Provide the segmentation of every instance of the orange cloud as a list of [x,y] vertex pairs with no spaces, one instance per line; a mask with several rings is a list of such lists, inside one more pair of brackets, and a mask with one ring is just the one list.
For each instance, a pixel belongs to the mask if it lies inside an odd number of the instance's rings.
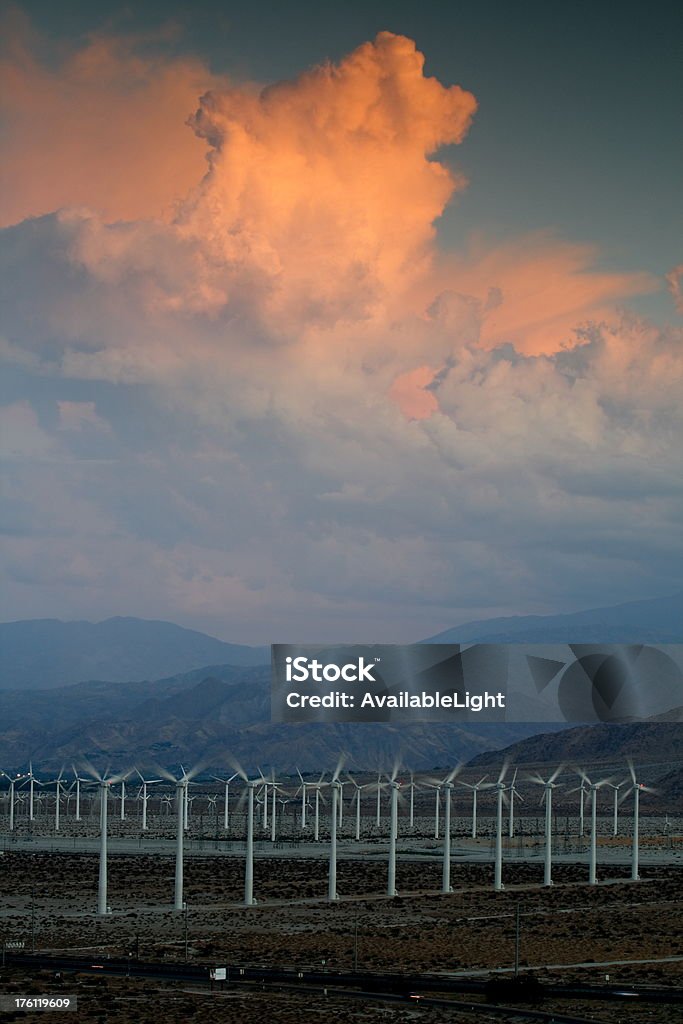
[[107,220],[173,216],[177,204],[206,172],[205,145],[184,123],[196,105],[198,95],[220,83],[199,60],[140,54],[136,38],[93,35],[83,47],[72,52],[55,67],[40,61],[32,52],[39,44],[18,15],[9,18],[7,51],[0,63],[0,89],[3,126],[3,159],[0,174],[0,226],[72,205],[92,207]]
[[418,420],[429,418],[432,414],[438,410],[438,403],[433,392],[425,389],[433,382],[436,373],[434,369],[428,366],[422,366],[400,375],[394,381],[389,392],[389,396],[397,405],[406,418]]
[[[586,321],[613,320],[615,312],[614,304],[634,295],[658,289],[661,285],[653,275],[637,272],[610,272],[594,269],[599,253],[594,246],[565,242],[546,235],[533,235],[483,250],[470,252],[466,256],[449,258],[442,272],[442,279],[456,282],[459,290],[476,297],[485,309],[478,338],[482,347],[489,349],[505,343],[513,344],[518,351],[527,355],[550,354],[577,343],[576,330]],[[492,294],[496,297],[494,302],[489,301]]]
[[462,185],[445,166],[429,158],[440,145],[461,141],[477,106],[473,95],[456,86],[446,87],[423,74],[424,59],[410,39],[382,31],[373,43],[365,43],[337,65],[326,64],[256,93],[238,88],[215,90],[204,96],[192,123],[198,136],[211,145],[210,173],[183,213],[179,223],[207,243],[213,263],[229,272],[239,265],[268,283],[261,302],[274,319],[284,316],[299,323],[356,320],[372,314],[377,303],[402,292],[430,260],[435,222],[456,188]]

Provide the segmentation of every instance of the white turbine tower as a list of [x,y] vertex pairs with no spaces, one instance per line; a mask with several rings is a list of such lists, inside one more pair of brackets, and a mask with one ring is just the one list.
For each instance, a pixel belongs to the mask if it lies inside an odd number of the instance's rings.
[[514,835],[514,805],[515,797],[517,797],[524,802],[522,797],[515,785],[518,772],[517,767],[515,769],[509,791],[509,830],[508,835],[511,840]]
[[240,774],[236,772],[230,778],[224,779],[213,775],[212,778],[224,785],[224,803],[223,828],[227,833],[229,826],[229,787],[232,781]]
[[504,887],[502,881],[502,843],[503,821],[503,805],[505,788],[504,779],[508,766],[507,762],[503,764],[497,781],[494,788],[497,790],[497,817],[495,847],[494,880],[494,891],[501,891]]
[[231,758],[231,764],[247,786],[240,799],[240,804],[244,799],[246,794],[247,805],[245,868],[244,901],[245,906],[252,906],[256,902],[253,894],[254,872],[254,818],[256,790],[262,785],[262,777],[250,780],[241,765],[235,760]]
[[162,781],[161,779],[146,779],[136,767],[135,770],[142,783],[142,818],[141,827],[142,831],[148,830],[147,819],[147,812],[148,796],[147,787],[150,785],[156,784]]
[[544,885],[549,887],[553,884],[552,877],[552,790],[563,784],[554,782],[562,771],[563,766],[559,766],[545,781],[539,774],[530,775],[530,780],[545,787],[541,802],[545,801],[545,842],[544,865]]
[[108,800],[110,787],[120,781],[124,776],[128,775],[129,771],[108,777],[106,773],[102,775],[90,763],[84,763],[84,769],[99,783],[100,793],[100,842],[97,907],[97,914],[102,917],[110,912],[107,903],[107,887],[108,883],[107,870],[108,809]]
[[376,812],[376,826],[379,830],[381,823],[381,791],[382,787],[381,780],[381,773],[378,773],[377,783]]
[[63,765],[56,780],[53,780],[56,786],[55,797],[55,826],[54,824],[55,831],[59,831],[60,825],[60,808],[61,786],[61,782],[64,770]]
[[270,798],[271,802],[270,813],[270,824],[271,842],[275,844],[276,838],[277,812],[277,807],[278,791],[282,788],[279,783],[275,780],[274,769],[271,769],[271,777],[268,781],[259,770],[264,787],[264,808],[268,801],[268,787],[270,787]]
[[413,830],[414,824],[414,796],[415,786],[414,775],[411,771],[410,777],[409,792],[410,790],[409,805],[409,828]]
[[356,791],[355,796],[355,802],[356,806],[355,811],[355,839],[360,840],[361,818],[361,800],[362,790],[369,784],[362,785],[358,784],[353,777],[349,773],[349,779],[354,786]]
[[591,824],[589,854],[589,885],[597,884],[597,790],[608,783],[610,779],[603,779],[597,782],[592,782],[584,770],[578,768],[578,773],[582,779],[580,788],[582,804],[584,797],[584,792],[588,794],[591,805]]
[[636,881],[640,880],[639,871],[639,802],[641,792],[656,792],[653,788],[648,786],[641,782],[638,782],[635,769],[633,762],[629,759],[628,766],[632,781],[632,790],[634,794],[634,809],[633,826],[632,849],[632,859],[631,880]]
[[392,897],[397,896],[396,885],[396,855],[398,824],[398,800],[400,785],[396,778],[399,768],[398,761],[394,766],[391,774],[388,778],[390,790],[390,805],[389,850],[387,885],[387,896]]
[[339,779],[339,796],[338,811],[339,817],[338,821],[339,829],[341,829],[343,822],[343,798],[344,800],[343,787],[347,783]]
[[454,780],[460,769],[460,765],[458,765],[445,777],[441,784],[445,790],[444,827],[444,840],[442,874],[442,893],[449,893],[452,891],[450,883],[451,857],[451,800],[454,787]]
[[72,769],[74,774],[76,791],[75,796],[75,820],[80,822],[81,818],[80,810],[81,808],[81,796],[80,791],[81,783],[86,783],[90,780],[79,776],[75,766],[72,763]]
[[306,783],[307,790],[313,789],[315,793],[314,804],[314,825],[313,838],[315,842],[319,841],[320,804],[322,796],[321,791],[321,787],[329,784],[324,782],[323,783],[324,773],[323,771],[317,783]]
[[15,785],[22,782],[25,777],[20,775],[12,776],[1,770],[0,774],[9,780],[9,830],[14,831],[15,803]]
[[341,789],[338,778],[344,760],[340,757],[330,783],[331,795],[330,824],[330,847],[328,877],[328,900],[332,901],[338,899],[336,884],[337,846],[338,802]]
[[619,789],[625,784],[625,780],[617,784],[610,782],[606,783],[613,791],[613,827],[612,832],[613,836],[618,836],[618,809],[620,800],[619,799]]
[[181,764],[182,775],[178,778],[168,771],[158,766],[157,769],[160,775],[175,785],[176,827],[176,844],[174,894],[174,911],[182,911],[185,905],[183,896],[184,882],[184,833],[187,827],[187,796],[190,780],[203,769],[203,765],[199,764],[187,772]]
[[438,840],[440,835],[440,808],[441,786],[440,782],[433,783],[428,783],[429,787],[435,789],[435,803],[434,826],[434,836],[435,840]]
[[585,831],[585,819],[584,802],[587,791],[583,779],[581,785],[578,789],[580,793],[579,822],[579,836],[583,838]]
[[477,803],[478,791],[482,788],[489,788],[490,784],[483,786],[484,783],[488,775],[484,775],[478,782],[473,784],[465,782],[461,782],[460,784],[472,790],[473,797],[472,806],[472,823],[471,838],[474,839],[477,837]]
[[297,766],[296,770],[301,783],[302,800],[301,811],[301,823],[300,827],[303,832],[306,828],[307,795],[307,785],[300,771]]
[[35,777],[32,768],[32,762],[29,762],[29,768],[28,777],[30,782],[29,791],[29,819],[32,823],[34,819],[34,791]]

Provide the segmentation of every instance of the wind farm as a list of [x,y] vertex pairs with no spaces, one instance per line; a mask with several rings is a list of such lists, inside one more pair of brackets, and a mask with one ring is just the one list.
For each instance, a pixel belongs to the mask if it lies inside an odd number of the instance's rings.
[[[469,1017],[478,1021],[495,995],[514,1019],[514,1003],[544,999],[553,1014],[587,1009],[577,994],[587,986],[595,999],[615,1000],[619,991],[658,992],[662,1023],[678,990],[683,956],[677,938],[683,865],[680,728],[677,720],[554,727],[513,723],[463,729],[440,723],[401,726],[392,723],[275,725],[266,722],[267,669],[221,665],[146,684],[120,684],[79,683],[56,705],[51,691],[35,691],[29,722],[42,725],[20,744],[15,691],[0,693],[9,742],[0,747],[0,925],[7,963],[20,974],[36,964],[117,973],[132,977],[185,977],[206,985],[214,968],[224,966],[234,980],[228,990],[251,1007],[257,985],[310,984],[313,1000],[333,983],[340,1001],[382,988],[407,1001],[431,985],[429,999],[452,1001],[466,990],[480,1001]],[[297,1015],[302,995],[288,994],[285,1013]],[[56,730],[45,716],[59,708]],[[571,991],[571,1004],[556,992]]]
[[[45,772],[35,762],[3,768],[0,777],[1,922],[6,961],[21,971],[24,961],[67,966],[121,972],[190,972],[187,977],[206,978],[217,963],[244,980],[239,999],[252,1005],[254,972],[278,985],[289,974],[324,989],[339,984],[339,999],[381,983],[400,991],[399,976],[433,988],[431,998],[453,1000],[453,993],[474,985],[483,1000],[470,1019],[478,1020],[496,986],[510,982],[523,1000],[532,998],[530,986],[551,993],[559,985],[615,992],[625,985],[675,990],[683,959],[677,940],[683,860],[683,814],[669,787],[672,762],[622,757],[555,763],[524,761],[524,742],[483,757],[430,771],[417,770],[397,759],[375,765],[359,764],[341,750],[334,763],[313,771],[242,762],[230,754],[215,764],[94,764],[89,758]],[[656,913],[659,929],[647,931],[646,920]],[[653,1020],[667,1021],[668,1003]],[[446,936],[457,930],[457,948]],[[562,734],[547,741],[560,746]]]

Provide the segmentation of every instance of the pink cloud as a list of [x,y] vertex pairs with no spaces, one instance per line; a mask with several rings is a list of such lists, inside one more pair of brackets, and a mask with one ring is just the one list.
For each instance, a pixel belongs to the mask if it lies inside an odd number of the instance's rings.
[[173,216],[177,204],[205,173],[205,146],[184,123],[196,105],[197,96],[220,82],[200,60],[141,54],[138,39],[93,34],[85,45],[68,53],[55,67],[34,54],[43,45],[19,15],[5,19],[6,54],[0,62],[0,90],[3,125],[3,159],[0,174],[0,224],[9,224],[71,205],[92,207],[107,220]]

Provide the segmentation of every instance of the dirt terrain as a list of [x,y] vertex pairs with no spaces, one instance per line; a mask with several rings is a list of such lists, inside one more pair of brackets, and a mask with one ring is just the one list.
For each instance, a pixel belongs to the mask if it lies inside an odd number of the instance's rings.
[[[187,914],[171,910],[174,862],[171,856],[109,854],[109,901],[115,912],[106,917],[96,917],[97,859],[94,855],[19,851],[3,854],[0,877],[0,927],[3,940],[25,942],[25,950],[82,952],[97,959],[120,955],[147,960],[185,960],[212,965],[261,965],[342,971],[354,969],[414,973],[471,971],[512,967],[515,953],[515,912],[520,905],[520,970],[535,968],[544,979],[600,982],[681,986],[683,975],[683,868],[669,864],[643,867],[641,883],[631,883],[627,866],[612,865],[605,874],[610,879],[595,887],[586,886],[584,864],[556,864],[553,888],[540,888],[539,864],[507,862],[505,866],[506,889],[498,894],[491,889],[491,864],[453,863],[453,894],[440,895],[441,866],[438,860],[400,860],[397,869],[398,898],[378,897],[387,881],[384,860],[339,860],[338,869],[339,902],[326,902],[327,864],[324,858],[282,857],[255,860],[255,890],[261,902],[253,908],[242,907],[243,865],[241,858],[186,857],[185,867]],[[308,1020],[343,1021],[486,1020],[488,1015],[388,1004],[370,1004],[329,996],[238,990],[220,993],[182,991],[196,987],[135,979],[80,976],[63,984],[81,1000],[75,1021],[193,1021],[205,1016],[209,999],[211,1020],[237,1022],[268,1018],[271,1024]],[[672,1024],[677,1008],[650,1004],[561,1004],[560,1010],[591,1020],[629,1024]],[[52,978],[31,980],[14,971],[4,975],[2,991],[53,990]],[[602,961],[654,961],[596,966]]]

